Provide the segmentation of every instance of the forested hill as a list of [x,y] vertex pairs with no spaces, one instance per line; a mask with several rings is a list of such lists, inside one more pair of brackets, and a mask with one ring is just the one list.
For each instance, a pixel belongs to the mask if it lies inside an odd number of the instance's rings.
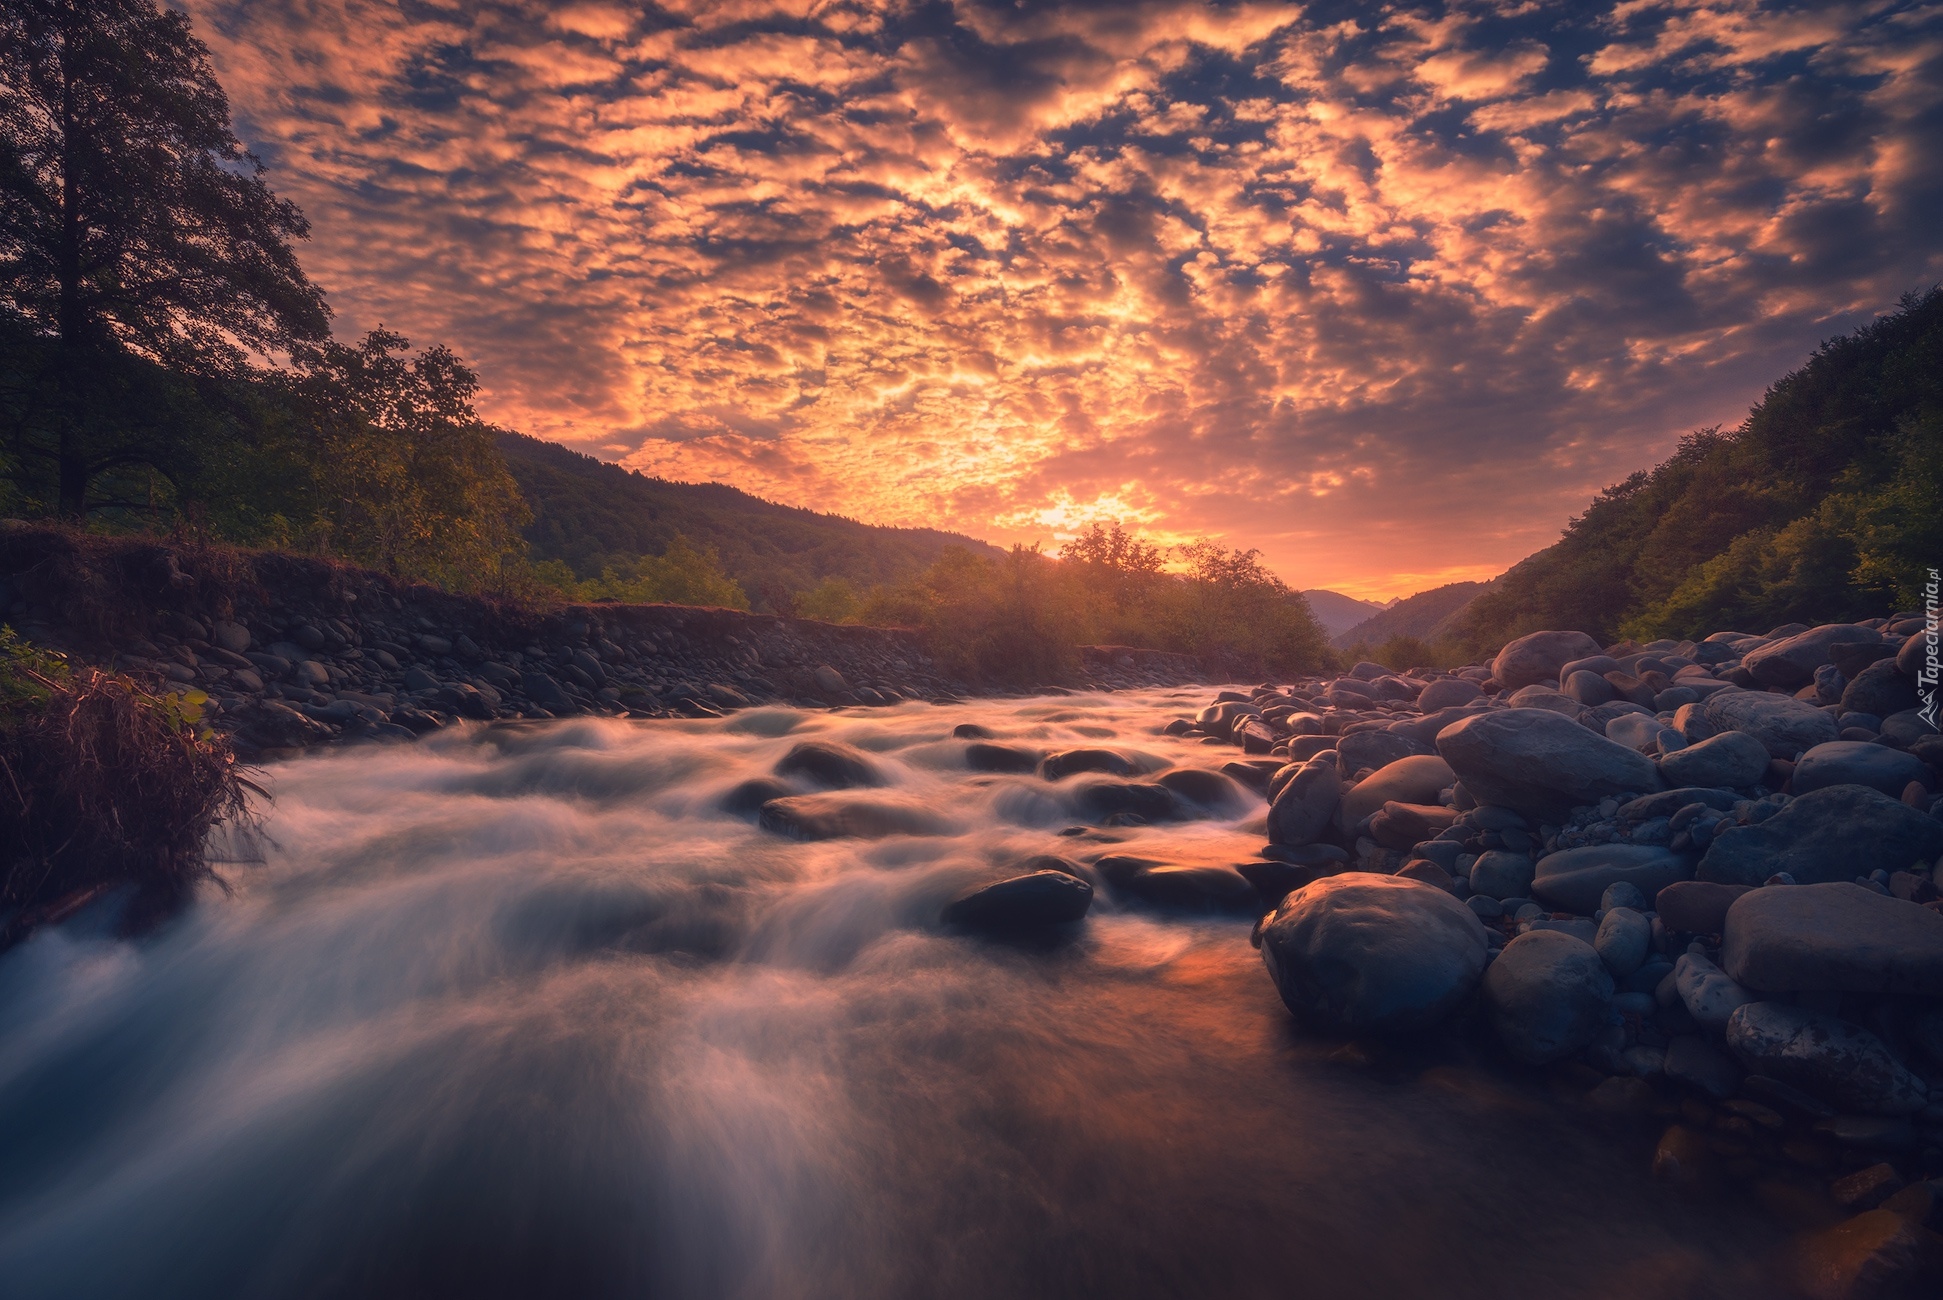
[[1453,616],[1491,587],[1487,582],[1457,582],[1416,594],[1376,613],[1335,636],[1331,643],[1342,649],[1358,646],[1377,647],[1394,638],[1411,638],[1428,643],[1446,639]]
[[940,530],[872,526],[837,516],[770,503],[727,485],[678,483],[646,476],[550,442],[515,433],[501,433],[498,446],[533,516],[524,533],[535,559],[564,561],[582,578],[597,576],[605,565],[665,552],[676,535],[718,553],[723,571],[742,585],[757,611],[787,611],[791,598],[830,578],[840,578],[861,589],[904,581],[930,567],[948,547],[957,546],[991,556],[999,552],[982,541]]
[[1897,311],[1819,348],[1801,368],[1776,381],[1737,430],[1691,433],[1671,459],[1606,490],[1567,529],[1560,541],[1514,566],[1454,619],[1453,641],[1470,646],[1495,646],[1539,628],[1578,628],[1606,642],[1620,637],[1690,636],[1727,628],[1759,632],[1785,622],[1837,623],[1894,608],[1920,608],[1921,586],[1943,552],[1943,289],[1906,297]]

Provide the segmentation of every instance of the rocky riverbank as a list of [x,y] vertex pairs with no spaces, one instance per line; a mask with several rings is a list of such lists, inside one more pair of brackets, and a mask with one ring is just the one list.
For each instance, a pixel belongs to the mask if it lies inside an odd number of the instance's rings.
[[1446,672],[1394,672],[1366,663],[1337,679],[1226,693],[1174,730],[1245,750],[1230,772],[1263,781],[1269,801],[1262,861],[1238,868],[1273,906],[1254,932],[1269,974],[1301,1027],[1328,1035],[1397,1039],[1454,1027],[1584,1090],[1595,1109],[1660,1125],[1653,1168],[1681,1186],[1740,1183],[1802,1235],[1795,1276],[1816,1297],[1915,1293],[1943,1278],[1943,871],[1943,741],[1919,711],[1918,684],[1936,645],[1924,620],[1909,615],[1858,623],[1603,648],[1578,632],[1540,632],[1507,644],[1492,662]]
[[[316,745],[404,740],[455,722],[586,716],[642,717],[707,716],[762,703],[817,707],[888,705],[907,698],[947,700],[981,692],[946,672],[910,630],[841,626],[713,608],[605,604],[533,606],[460,596],[315,558],[100,537],[10,522],[0,526],[0,615],[34,643],[61,650],[77,662],[120,670],[157,689],[204,692],[206,717],[246,757],[272,756]],[[1081,672],[1063,688],[1113,689],[1208,680],[1191,658],[1121,647],[1083,647]]]

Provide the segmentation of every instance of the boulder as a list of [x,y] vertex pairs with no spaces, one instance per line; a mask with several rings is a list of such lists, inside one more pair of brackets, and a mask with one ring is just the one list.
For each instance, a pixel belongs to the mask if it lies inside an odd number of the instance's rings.
[[1422,747],[1408,736],[1385,730],[1372,730],[1338,737],[1336,747],[1343,773],[1350,775],[1368,768],[1380,771],[1396,761],[1424,752]]
[[[521,675],[521,690],[532,703],[553,714],[561,716],[576,714],[582,710],[558,682],[547,674],[538,672],[526,672]],[[409,685],[409,671],[406,679]]]
[[1078,921],[1087,913],[1094,892],[1088,883],[1066,872],[1043,870],[974,888],[962,893],[943,909],[940,922],[949,927],[987,933],[1034,931]]
[[1932,1294],[1943,1281],[1943,1236],[1925,1227],[1921,1218],[1895,1212],[1888,1206],[1868,1210],[1831,1227],[1814,1232],[1798,1243],[1793,1251],[1795,1280],[1806,1300],[1886,1300]]
[[1557,681],[1564,666],[1571,661],[1602,654],[1602,647],[1590,635],[1576,631],[1539,631],[1514,640],[1503,647],[1493,662],[1492,675],[1503,688],[1513,690],[1536,683]]
[[1848,784],[1865,786],[1897,799],[1909,783],[1914,781],[1928,788],[1934,780],[1928,765],[1913,755],[1874,742],[1838,741],[1822,743],[1809,750],[1795,766],[1791,787],[1797,796],[1829,786]]
[[829,665],[820,665],[814,670],[813,679],[818,689],[826,695],[839,695],[848,693],[850,689],[846,679],[834,668]]
[[1176,796],[1210,812],[1222,815],[1237,815],[1250,805],[1251,799],[1237,782],[1221,773],[1199,768],[1178,768],[1162,773],[1155,781]]
[[1892,661],[1904,676],[1912,680],[1918,679],[1927,667],[1932,651],[1939,649],[1938,641],[1932,640],[1927,631],[1919,631],[1906,638]]
[[[1660,748],[1660,738],[1663,730],[1669,731],[1651,714],[1627,714],[1613,719],[1605,724],[1604,733],[1607,739],[1642,754],[1655,754]],[[1685,739],[1676,732],[1672,734],[1683,746]]]
[[1404,850],[1433,837],[1450,827],[1455,821],[1457,814],[1455,809],[1438,805],[1426,805],[1389,802],[1370,820],[1368,831],[1370,837],[1385,848]]
[[1665,886],[1690,878],[1694,871],[1692,856],[1654,845],[1611,844],[1586,846],[1554,852],[1538,860],[1531,897],[1558,909],[1586,916],[1596,910],[1607,887],[1623,882],[1636,886],[1651,903]]
[[1669,785],[1742,789],[1751,787],[1760,782],[1772,757],[1764,743],[1751,734],[1727,729],[1662,757],[1659,761],[1660,772]]
[[1662,889],[1656,901],[1656,908],[1665,929],[1675,933],[1721,934],[1727,912],[1733,902],[1753,887],[1745,885],[1732,885],[1696,880],[1676,882]]
[[922,836],[949,834],[951,827],[943,818],[920,804],[884,797],[875,799],[837,792],[777,798],[762,806],[758,821],[763,830],[795,839],[809,841],[843,838],[875,839],[901,835]]
[[1562,684],[1562,693],[1586,707],[1596,707],[1614,699],[1614,688],[1598,673],[1581,669],[1569,673]]
[[1047,780],[1056,781],[1077,773],[1102,773],[1123,777],[1135,775],[1140,769],[1128,756],[1113,750],[1102,748],[1082,748],[1049,754],[1043,761],[1040,772]]
[[1783,695],[1743,690],[1723,690],[1710,695],[1700,706],[1714,731],[1743,731],[1762,743],[1771,757],[1792,760],[1796,755],[1816,745],[1839,738],[1836,720],[1826,711],[1810,703]]
[[1469,792],[1481,802],[1505,805],[1538,820],[1562,821],[1573,806],[1594,803],[1609,795],[1657,791],[1664,786],[1654,761],[1594,733],[1557,713],[1532,709],[1508,709],[1475,715],[1446,728],[1437,738],[1437,748]]
[[1920,703],[1914,680],[1900,672],[1894,660],[1885,659],[1870,666],[1849,681],[1840,698],[1843,711],[1866,713],[1884,717],[1906,710],[1919,707]]
[[1494,1031],[1511,1056],[1530,1064],[1546,1064],[1575,1054],[1589,1045],[1606,1026],[1614,985],[1610,974],[1592,946],[1559,931],[1534,930],[1512,939],[1488,968],[1482,982],[1484,1003]]
[[1462,678],[1449,677],[1437,679],[1427,684],[1417,700],[1420,710],[1427,715],[1442,709],[1461,706],[1481,698],[1483,693],[1476,684]]
[[1319,757],[1304,763],[1282,788],[1270,805],[1267,820],[1267,833],[1271,844],[1296,846],[1314,843],[1329,826],[1342,798],[1341,773],[1332,759]]
[[973,771],[1022,774],[1036,772],[1042,756],[1035,750],[987,741],[974,741],[966,746],[965,756],[967,768]]
[[1491,850],[1479,855],[1472,867],[1469,879],[1473,893],[1496,899],[1529,897],[1536,866],[1529,856],[1502,850]]
[[1736,900],[1726,914],[1721,960],[1732,977],[1749,987],[1769,992],[1813,990],[1934,996],[1943,991],[1943,914],[1851,883],[1835,882],[1753,890]]
[[241,655],[249,649],[251,642],[251,635],[246,627],[233,621],[218,620],[211,626],[209,639],[212,644],[233,654]]
[[1898,1062],[1881,1041],[1863,1028],[1833,1016],[1778,1002],[1752,1002],[1735,1010],[1726,1025],[1727,1046],[1749,1071],[1801,1089],[1843,1111],[1887,1115],[1907,1115],[1922,1109],[1928,1100],[1924,1083]]
[[333,734],[330,728],[281,702],[272,700],[262,700],[247,705],[228,716],[237,724],[238,733],[249,744],[261,749],[297,748],[329,739]]
[[1832,661],[1832,648],[1838,644],[1856,644],[1881,640],[1880,634],[1871,628],[1847,624],[1833,624],[1817,627],[1767,644],[1747,652],[1741,665],[1760,685],[1795,690],[1811,682],[1817,668]]
[[774,771],[777,776],[802,778],[832,790],[881,786],[887,783],[877,765],[858,750],[835,742],[807,741],[796,745],[776,764]]
[[1622,978],[1631,974],[1643,964],[1651,946],[1652,930],[1650,922],[1639,912],[1627,907],[1609,908],[1599,924],[1594,941],[1594,948],[1615,978]]
[[1730,827],[1717,832],[1696,872],[1701,880],[1757,886],[1774,874],[1786,871],[1799,884],[1845,881],[1879,868],[1894,871],[1919,862],[1932,865],[1943,852],[1943,822],[1865,786],[1836,784],[1794,798],[1780,812],[1755,825]]
[[1570,696],[1541,685],[1523,687],[1512,694],[1507,701],[1509,707],[1516,709],[1542,709],[1559,714],[1576,722],[1586,711],[1581,702]]
[[1741,985],[1703,956],[1690,952],[1681,955],[1674,969],[1675,990],[1695,1023],[1717,1035],[1723,1033],[1733,1012],[1742,1006],[1757,1000],[1757,996]]
[[1488,936],[1473,912],[1443,889],[1403,878],[1351,873],[1318,880],[1287,896],[1263,928],[1261,949],[1265,965],[1290,1012],[1302,1025],[1328,1034],[1385,1035],[1421,1030],[1449,1018],[1470,998],[1485,967]]
[[1456,775],[1448,763],[1439,756],[1418,754],[1404,757],[1386,765],[1344,794],[1342,800],[1343,821],[1352,826],[1381,809],[1385,803],[1435,804],[1440,793],[1455,783]]
[[1153,864],[1109,879],[1117,892],[1159,908],[1188,912],[1260,915],[1261,903],[1254,883],[1235,869],[1227,866]]

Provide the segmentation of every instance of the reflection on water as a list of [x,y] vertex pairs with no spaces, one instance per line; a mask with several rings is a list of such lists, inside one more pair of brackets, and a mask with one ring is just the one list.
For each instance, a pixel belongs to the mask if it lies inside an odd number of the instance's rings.
[[[968,772],[955,723],[982,722],[1001,743],[1046,749],[1111,743],[1147,773],[1233,756],[1155,733],[1191,696],[1158,692],[820,715],[769,709],[703,722],[563,722],[443,735],[415,746],[342,752],[277,766],[268,858],[141,943],[116,942],[87,918],[0,956],[0,1290],[12,1297],[396,1296],[941,1297],[1052,1296],[1752,1296],[1773,1294],[1758,1268],[1777,1249],[1772,1230],[1728,1206],[1673,1203],[1647,1180],[1640,1146],[1599,1134],[1541,1086],[1450,1059],[1358,1067],[1340,1048],[1295,1036],[1247,940],[1247,919],[1178,919],[1120,906],[1103,890],[1075,942],[1050,949],[1013,948],[938,932],[936,914],[954,894],[1034,854],[1133,853],[1173,862],[1245,862],[1260,843],[1258,799],[1232,818],[1060,835],[1081,819],[1074,782]],[[723,796],[806,739],[838,741],[869,754],[885,783],[863,795],[922,811],[937,834],[793,840],[720,808]]]

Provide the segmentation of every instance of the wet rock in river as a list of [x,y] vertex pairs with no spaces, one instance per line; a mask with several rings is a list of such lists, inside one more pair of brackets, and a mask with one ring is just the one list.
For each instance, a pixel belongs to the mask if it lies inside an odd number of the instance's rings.
[[1028,774],[1037,771],[1041,756],[1037,751],[1014,746],[981,741],[967,745],[965,753],[967,767],[974,771],[1020,774]]
[[1237,782],[1220,773],[1198,768],[1176,768],[1160,774],[1155,781],[1180,799],[1216,815],[1235,815],[1247,808],[1250,802]]
[[1752,1002],[1735,1010],[1726,1028],[1727,1045],[1749,1070],[1799,1088],[1842,1110],[1875,1115],[1908,1115],[1924,1108],[1928,1091],[1922,1081],[1896,1060],[1879,1038],[1859,1026],[1827,1014],[1777,1002]]
[[1879,867],[1893,871],[1915,862],[1933,864],[1943,852],[1943,822],[1872,789],[1854,784],[1820,788],[1791,800],[1780,811],[1756,824],[1723,828],[1712,841],[1698,867],[1699,879],[1734,884],[1756,885],[1783,871],[1802,884],[1852,880],[1854,876]]
[[1156,907],[1183,912],[1252,915],[1259,911],[1261,904],[1254,885],[1233,868],[1223,866],[1152,864],[1119,875],[1113,882],[1116,892]]
[[1041,773],[1048,781],[1058,781],[1077,773],[1103,773],[1123,777],[1135,775],[1140,769],[1128,756],[1117,751],[1104,748],[1083,748],[1052,753],[1044,759],[1041,766]]
[[940,922],[949,927],[985,933],[1001,933],[1042,930],[1079,921],[1086,915],[1094,892],[1087,882],[1061,870],[1041,870],[968,890],[944,907]]
[[1271,803],[1267,819],[1267,832],[1271,843],[1282,845],[1301,845],[1314,843],[1328,827],[1342,799],[1342,776],[1333,758],[1319,757],[1305,762],[1284,786]]
[[860,797],[839,792],[783,797],[761,806],[759,824],[766,831],[805,841],[845,838],[874,839],[900,835],[922,836],[948,834],[951,826],[944,818],[916,804],[894,799]]
[[1448,763],[1437,755],[1418,754],[1403,757],[1386,765],[1353,787],[1342,798],[1343,820],[1352,826],[1381,809],[1383,805],[1392,801],[1405,804],[1434,805],[1440,793],[1455,783],[1456,775]]
[[805,741],[794,746],[774,767],[776,775],[784,777],[799,777],[832,790],[882,786],[887,783],[879,767],[863,753],[849,746],[823,741]]
[[1587,1047],[1606,1026],[1614,990],[1612,978],[1595,950],[1588,944],[1568,934],[1550,930],[1533,930],[1510,941],[1485,973],[1482,996],[1494,1031],[1510,1055],[1529,1064],[1544,1064],[1571,1056]]
[[1485,967],[1486,932],[1472,911],[1443,890],[1411,880],[1353,873],[1318,880],[1284,899],[1262,931],[1262,958],[1288,1009],[1304,1026],[1329,1033],[1386,1035],[1425,1029],[1450,1017],[1470,998]]

